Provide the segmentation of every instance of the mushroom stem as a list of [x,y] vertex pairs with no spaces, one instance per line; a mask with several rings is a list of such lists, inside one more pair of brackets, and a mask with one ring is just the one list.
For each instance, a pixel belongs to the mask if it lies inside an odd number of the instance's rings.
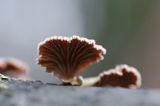
[[99,77],[89,77],[91,78],[87,78],[83,79],[83,81],[81,85],[83,87],[89,87],[94,85],[99,79]]
[[74,86],[78,86],[82,85],[83,81],[83,77],[81,76],[77,76],[79,77],[74,77],[73,79],[69,80],[63,80],[64,83],[69,83]]

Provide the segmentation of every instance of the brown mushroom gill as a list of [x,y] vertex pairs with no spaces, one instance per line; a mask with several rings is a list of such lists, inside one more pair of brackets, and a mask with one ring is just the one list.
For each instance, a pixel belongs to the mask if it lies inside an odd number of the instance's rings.
[[72,80],[82,72],[84,71],[84,69],[93,63],[103,59],[103,55],[105,54],[106,50],[101,46],[96,44],[94,40],[92,40],[82,37],[76,36],[68,37],[56,36],[52,36],[54,37],[50,37],[40,43],[38,47],[39,54],[38,59],[38,64],[39,64],[44,67],[45,67],[47,72],[52,73],[59,78],[65,82],[69,82]]
[[15,78],[20,78],[21,77],[22,79],[22,75],[24,77],[26,73],[26,71],[28,68],[28,66],[23,62],[22,61],[15,58],[3,58],[5,59],[1,59],[0,64],[0,73],[7,76]]
[[118,65],[116,68],[105,71],[101,73],[100,73],[98,77],[88,78],[83,80],[83,85],[81,86],[90,86],[103,87],[110,86],[115,87],[132,88],[139,88],[141,85],[141,76],[137,69],[133,67],[131,67],[127,65]]

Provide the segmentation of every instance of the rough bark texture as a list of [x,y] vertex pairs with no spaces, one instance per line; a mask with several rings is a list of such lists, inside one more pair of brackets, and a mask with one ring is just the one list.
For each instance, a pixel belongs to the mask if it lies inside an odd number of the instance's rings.
[[63,86],[52,84],[45,84],[40,81],[18,81],[12,80],[5,82],[7,84],[8,88],[8,89],[0,91],[0,106],[108,106],[156,106],[160,106],[160,100],[159,102],[160,95],[160,91],[156,90],[142,90],[144,89],[133,90],[118,88],[103,88],[91,87],[87,88],[68,86]]

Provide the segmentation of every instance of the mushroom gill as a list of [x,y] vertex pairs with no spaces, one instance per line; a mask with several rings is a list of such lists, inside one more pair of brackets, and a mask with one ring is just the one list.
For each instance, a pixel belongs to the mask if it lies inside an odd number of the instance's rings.
[[63,81],[66,82],[70,82],[76,78],[80,73],[84,71],[84,69],[93,63],[97,62],[103,59],[103,56],[106,52],[105,47],[104,49],[101,45],[97,45],[95,41],[93,40],[82,37],[76,36],[75,35],[71,37],[56,36],[50,37],[39,43],[38,48],[38,64],[47,69],[46,70],[47,72],[52,73]]
[[107,71],[105,71],[101,73],[100,73],[98,77],[94,79],[94,82],[92,86],[102,87],[107,86],[119,87],[130,88],[139,88],[141,85],[141,76],[137,69],[136,69],[133,67],[131,67],[127,65],[121,65],[117,66],[115,69],[111,69]]
[[0,62],[0,73],[6,76],[7,76],[15,78],[22,78],[22,80],[24,76],[25,78],[26,71],[28,68],[28,67],[25,63],[20,60],[13,58],[4,58],[2,59],[1,57]]

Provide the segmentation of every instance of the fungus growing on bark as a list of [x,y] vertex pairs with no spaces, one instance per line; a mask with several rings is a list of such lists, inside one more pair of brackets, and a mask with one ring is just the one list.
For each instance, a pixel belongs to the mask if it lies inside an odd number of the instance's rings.
[[97,62],[103,59],[103,56],[106,52],[105,47],[104,49],[101,45],[97,45],[94,40],[89,39],[82,37],[76,36],[70,37],[54,36],[48,38],[41,42],[38,46],[38,64],[45,68],[47,72],[52,73],[60,79],[66,84],[85,86],[93,86],[100,87],[111,86],[115,87],[134,88],[139,88],[141,85],[141,76],[139,72],[138,72],[136,68],[128,66],[129,65],[120,65],[115,68],[116,69],[111,69],[107,71],[100,73],[98,77],[88,78],[82,79],[84,78],[78,76],[80,73],[84,71],[84,69],[93,63]]
[[87,79],[83,81],[83,86],[95,86],[100,87],[111,86],[116,87],[133,88],[139,88],[141,85],[141,76],[137,69],[133,67],[131,67],[127,65],[120,65],[115,68],[116,69],[111,69],[107,71],[105,71],[99,74],[99,76],[94,78]]
[[15,78],[21,78],[25,76],[27,68],[28,68],[26,64],[23,62],[17,59],[13,58],[2,58],[4,59],[0,59],[0,73],[6,76],[12,77]]
[[38,60],[38,64],[47,69],[46,70],[47,72],[52,73],[63,81],[67,83],[78,84],[78,86],[81,82],[81,77],[77,77],[80,73],[84,71],[84,69],[93,63],[97,62],[103,59],[103,56],[106,52],[105,47],[104,49],[101,45],[97,45],[95,41],[93,40],[82,37],[76,36],[68,37],[56,36],[52,36],[54,37],[50,37],[41,42],[38,46],[38,55],[39,53]]

